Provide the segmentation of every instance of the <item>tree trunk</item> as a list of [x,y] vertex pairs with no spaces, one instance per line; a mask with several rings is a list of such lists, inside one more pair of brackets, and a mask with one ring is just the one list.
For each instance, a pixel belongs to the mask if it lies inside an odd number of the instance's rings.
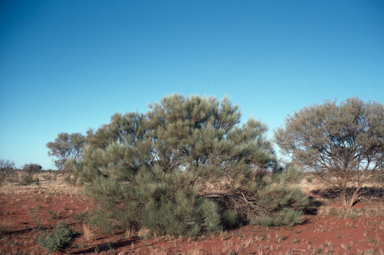
[[351,199],[348,204],[348,207],[351,208],[353,206],[360,194],[359,195],[360,188],[361,190],[362,182],[361,185],[360,183],[354,192]]
[[340,196],[342,200],[343,204],[344,207],[349,207],[348,204],[347,197],[346,188],[345,188],[341,191]]

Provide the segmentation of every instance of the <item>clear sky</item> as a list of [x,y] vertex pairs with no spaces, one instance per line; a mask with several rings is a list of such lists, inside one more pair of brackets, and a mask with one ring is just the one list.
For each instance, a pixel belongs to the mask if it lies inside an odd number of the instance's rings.
[[270,129],[268,136],[272,139],[274,128],[281,126],[287,116],[312,103],[321,103],[326,99],[342,101],[349,97],[357,96],[365,101],[379,101],[384,103],[384,1],[326,1],[260,1],[209,0],[185,1],[140,1],[136,0],[112,1],[63,0],[47,1],[37,1],[0,0],[0,159],[11,159],[20,167],[27,163],[41,164],[44,169],[54,169],[52,158],[48,157],[46,143],[53,141],[60,132],[84,132],[91,127],[96,128],[109,122],[112,114],[138,111],[144,113],[148,110],[147,104],[159,101],[162,97],[176,92],[186,95],[213,95],[221,100],[225,94],[242,110],[244,122],[251,116],[268,124]]

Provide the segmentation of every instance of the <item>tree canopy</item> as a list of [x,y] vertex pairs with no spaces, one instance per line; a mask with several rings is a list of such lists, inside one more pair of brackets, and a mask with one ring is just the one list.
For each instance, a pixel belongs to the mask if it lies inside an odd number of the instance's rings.
[[[344,205],[350,207],[354,204],[364,183],[368,182],[375,171],[383,169],[384,165],[384,109],[382,103],[372,102],[366,103],[356,97],[345,100],[338,105],[334,102],[326,101],[321,105],[316,104],[304,108],[292,116],[288,116],[285,122],[285,126],[275,130],[275,141],[284,153],[291,156],[293,160],[299,163],[323,181],[341,192]],[[356,188],[349,201],[346,193],[348,184],[357,184]]]
[[81,157],[83,148],[85,143],[85,137],[80,133],[75,133],[71,134],[65,133],[60,133],[57,138],[55,138],[54,142],[48,142],[46,146],[49,150],[48,155],[58,158],[54,161],[56,167],[60,170],[64,170],[66,160],[72,157],[78,159]]

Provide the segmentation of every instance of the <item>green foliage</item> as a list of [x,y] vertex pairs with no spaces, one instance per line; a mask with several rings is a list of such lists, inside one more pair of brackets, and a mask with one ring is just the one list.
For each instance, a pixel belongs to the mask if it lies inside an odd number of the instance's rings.
[[81,158],[82,150],[84,146],[86,138],[80,133],[75,133],[71,134],[65,133],[60,133],[54,142],[47,143],[46,147],[49,149],[48,154],[50,156],[56,157],[55,166],[60,170],[65,170],[65,163],[67,159],[72,158],[77,160]]
[[308,206],[309,202],[308,197],[306,196],[298,185],[301,180],[301,172],[294,167],[290,166],[285,170],[271,175],[273,176],[264,175],[257,185],[253,185],[249,186],[250,191],[248,194],[249,197],[253,197],[253,201],[248,201],[252,203],[256,211],[251,219],[251,224],[259,224],[265,226],[274,226],[283,225],[292,226],[303,222],[303,210]]
[[[244,217],[240,215],[256,214],[249,210],[241,212],[233,205],[225,207],[223,202],[201,195],[206,182],[215,183],[219,189],[234,192],[240,188],[246,189],[246,195],[254,196],[267,195],[274,197],[273,192],[264,187],[271,183],[291,183],[297,179],[298,175],[292,171],[284,175],[278,175],[281,171],[277,164],[272,146],[265,136],[267,126],[253,119],[248,120],[244,125],[238,126],[241,114],[237,106],[233,106],[226,97],[220,103],[214,96],[209,98],[196,96],[188,97],[177,94],[164,98],[158,103],[154,103],[146,115],[137,113],[117,114],[113,115],[109,124],[104,125],[96,131],[90,129],[87,133],[86,143],[80,159],[74,158],[67,160],[65,166],[74,176],[74,183],[85,184],[85,192],[99,203],[99,207],[90,219],[91,223],[99,226],[102,231],[109,233],[119,230],[148,228],[152,233],[193,236],[203,233],[218,233],[225,227],[239,226]],[[266,215],[274,210],[283,211],[285,207],[291,208],[300,202],[294,201],[299,194],[292,189],[279,188],[276,192],[285,199],[276,202],[275,209],[265,210]],[[273,177],[266,178],[267,172],[274,172]],[[295,220],[287,220],[288,224]]]
[[[312,172],[312,175],[340,191],[345,206],[351,207],[359,196],[361,187],[374,176],[375,172],[382,170],[384,166],[384,106],[380,103],[374,102],[365,103],[354,96],[339,105],[335,102],[325,101],[323,105],[308,106],[286,119],[285,127],[275,129],[275,141],[284,153],[291,156],[293,160]],[[356,184],[356,190],[348,202],[346,190],[350,183]]]
[[[127,188],[113,180],[104,178],[99,178],[94,182],[86,187],[86,193],[103,204],[90,221],[95,224],[99,225],[103,231],[111,233],[111,227],[114,218],[119,221],[119,225],[114,228],[129,228],[137,230],[143,227],[150,229],[152,233],[175,235],[194,236],[202,232],[213,233],[220,232],[222,228],[221,221],[220,210],[216,203],[207,199],[197,197],[197,189],[191,183],[193,177],[190,173],[177,171],[169,173],[164,173],[159,167],[152,169],[142,169],[137,175],[133,184]],[[125,202],[124,208],[118,208],[122,205],[118,202],[123,202],[129,197],[129,203]],[[109,199],[101,198],[107,195]]]
[[46,233],[45,235],[38,237],[38,241],[40,246],[44,248],[49,252],[59,251],[63,252],[68,249],[71,244],[77,236],[77,232],[76,234],[72,229],[71,230],[65,222],[59,222],[59,224],[54,228],[53,233]]
[[232,211],[223,211],[221,215],[221,219],[222,223],[224,229],[231,229],[235,227],[239,224],[238,220],[238,216],[236,211],[234,210],[230,210]]
[[80,212],[76,214],[76,218],[79,223],[81,223],[85,222],[86,218],[87,220],[88,213],[83,211]]

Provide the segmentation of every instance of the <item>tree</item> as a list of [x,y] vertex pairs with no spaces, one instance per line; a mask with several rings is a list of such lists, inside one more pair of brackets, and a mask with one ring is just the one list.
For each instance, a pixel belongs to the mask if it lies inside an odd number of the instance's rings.
[[154,103],[146,115],[137,113],[115,114],[111,119],[111,123],[104,125],[96,131],[89,130],[81,160],[77,161],[73,159],[67,161],[66,166],[69,171],[80,174],[79,183],[86,183],[85,192],[100,204],[91,221],[108,232],[118,228],[128,228],[137,229],[141,227],[149,228],[154,233],[194,236],[203,232],[207,233],[218,232],[225,226],[234,226],[239,219],[238,203],[225,206],[214,196],[205,195],[204,189],[208,183],[214,184],[218,190],[229,193],[250,210],[245,215],[244,220],[248,220],[262,211],[271,216],[271,212],[278,214],[289,207],[295,212],[288,221],[273,221],[277,224],[299,223],[301,218],[300,210],[301,202],[291,206],[296,197],[282,184],[278,193],[287,200],[270,209],[261,210],[256,201],[246,198],[259,198],[258,189],[270,195],[275,192],[265,188],[270,184],[267,170],[273,170],[277,165],[271,143],[266,138],[267,127],[261,122],[251,119],[239,127],[241,114],[237,105],[233,106],[226,97],[220,103],[216,98],[195,96],[189,97],[175,94],[164,98],[158,103]]
[[49,156],[52,156],[58,159],[54,161],[56,167],[60,170],[65,170],[65,164],[66,160],[72,157],[77,160],[81,158],[82,152],[85,142],[85,137],[80,133],[75,133],[71,134],[65,133],[60,133],[54,142],[50,142],[46,145],[49,150],[48,153]]
[[[350,98],[338,105],[334,102],[325,101],[323,105],[316,105],[308,106],[286,119],[285,126],[275,130],[275,141],[284,153],[291,156],[295,161],[306,167],[317,177],[340,192],[344,206],[352,207],[361,193],[362,186],[370,180],[375,172],[383,169],[384,165],[384,109],[382,104],[374,102],[365,103],[356,97]],[[350,184],[356,185],[351,197],[347,197],[347,189]]]

